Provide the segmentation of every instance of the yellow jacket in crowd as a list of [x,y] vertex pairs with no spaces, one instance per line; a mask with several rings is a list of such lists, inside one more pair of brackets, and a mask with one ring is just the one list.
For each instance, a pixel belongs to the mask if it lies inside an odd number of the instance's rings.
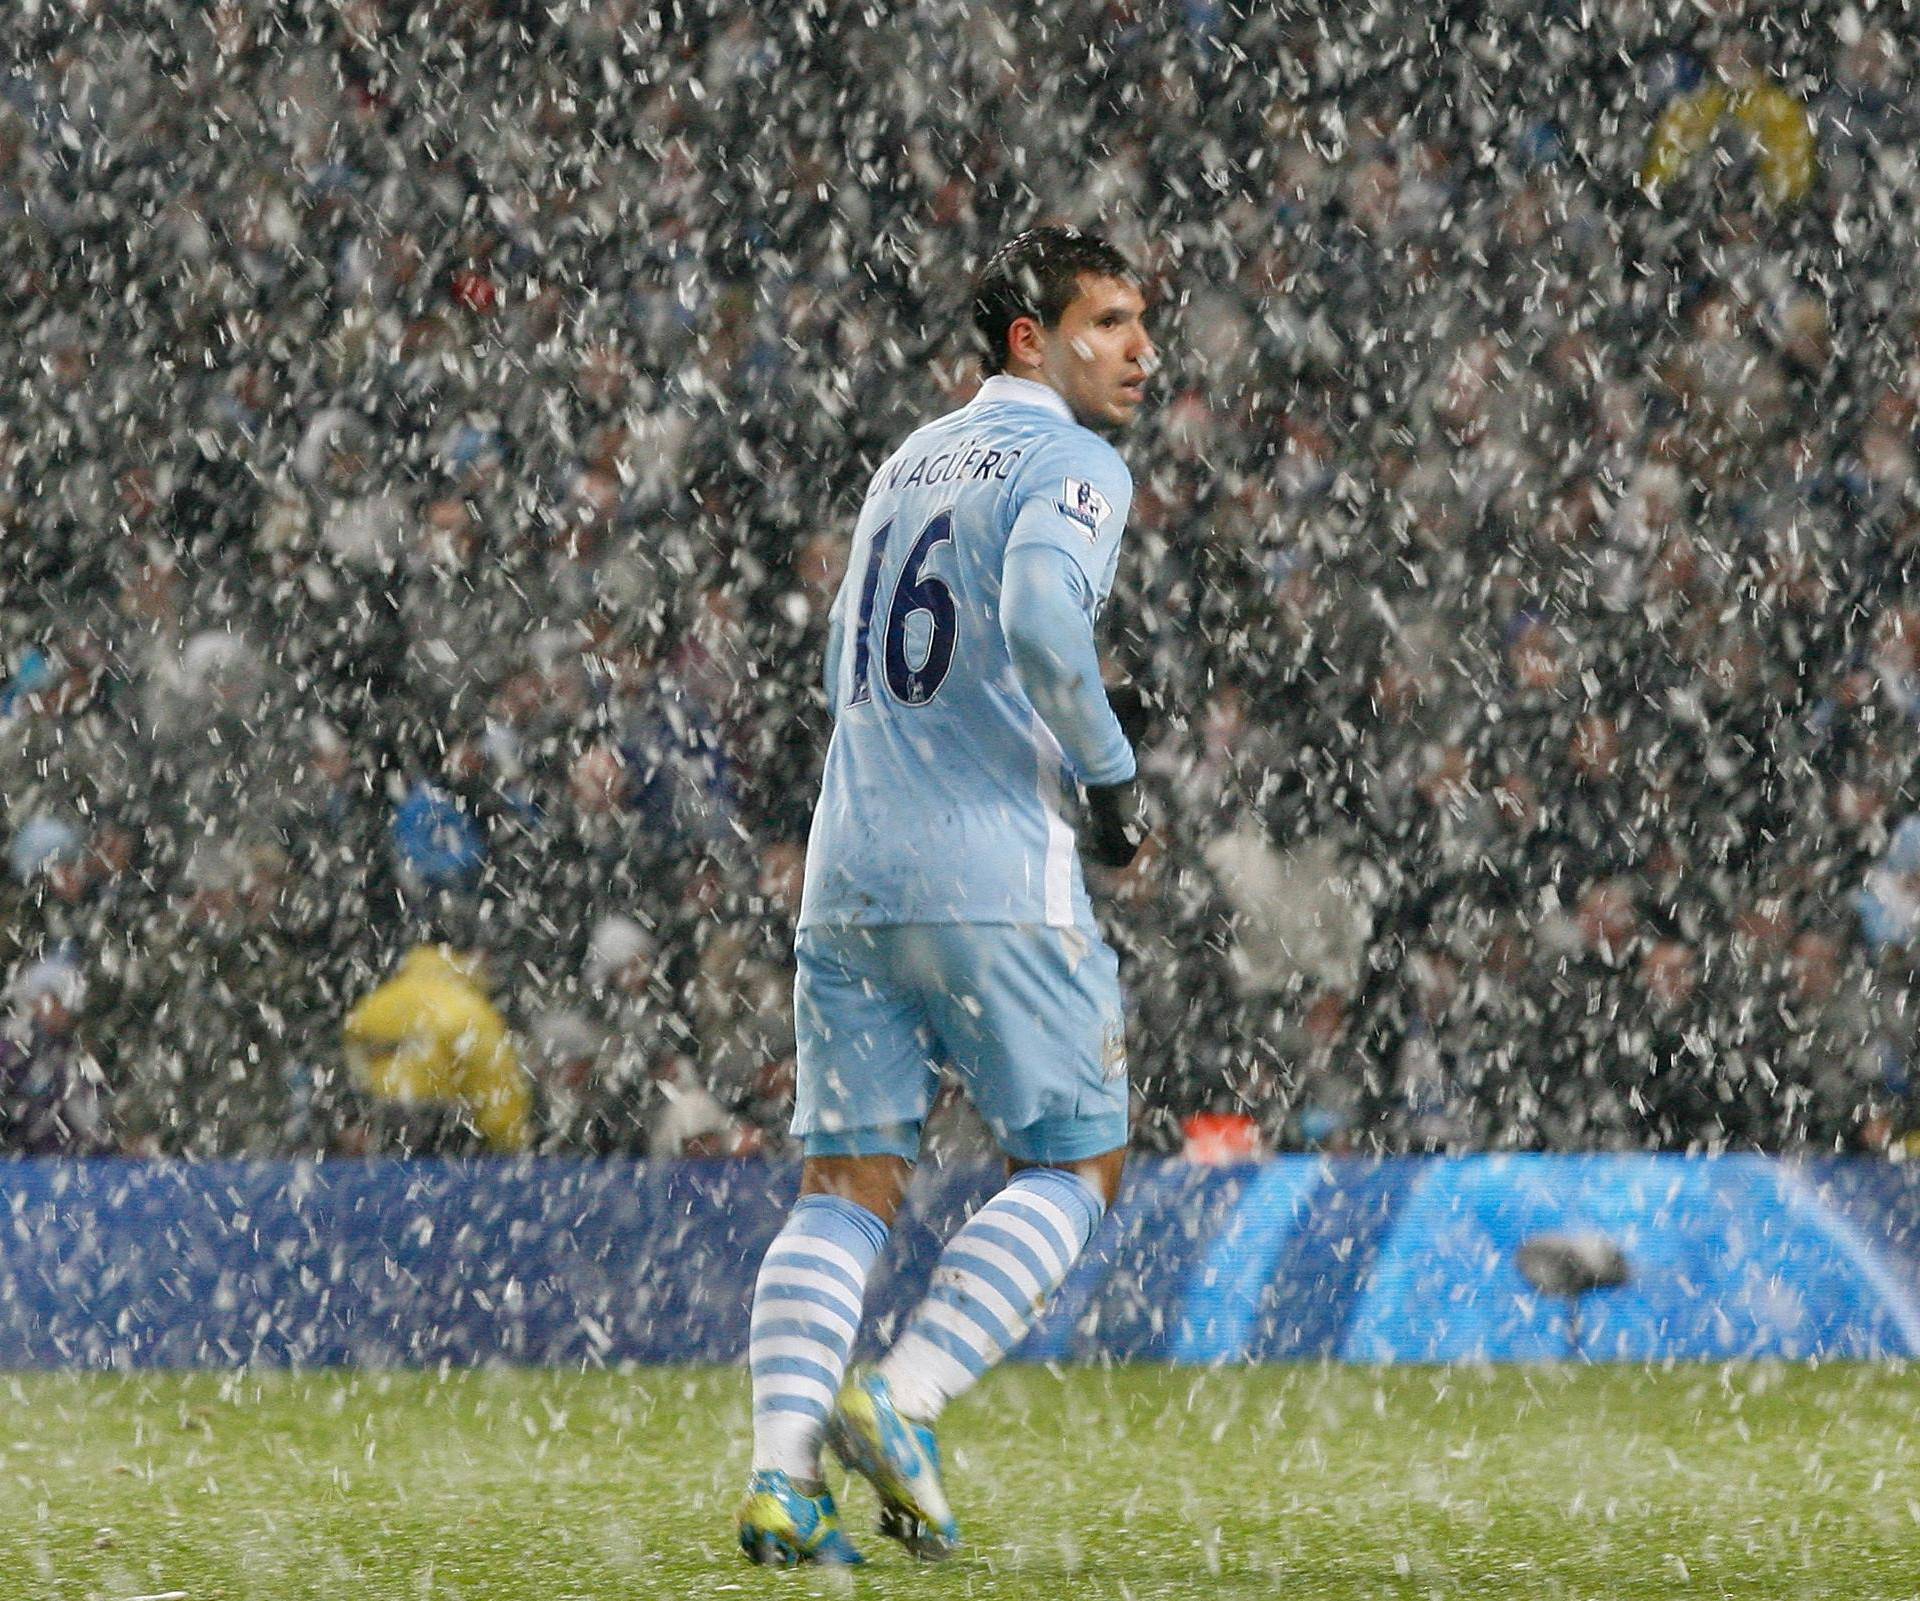
[[1641,177],[1643,185],[1655,190],[1675,177],[1710,143],[1723,118],[1730,116],[1752,135],[1758,150],[1757,162],[1762,189],[1773,206],[1797,203],[1811,185],[1816,171],[1815,135],[1804,108],[1794,96],[1774,82],[1761,78],[1736,88],[1715,83],[1674,99],[1656,124]]
[[530,1136],[531,1095],[508,1027],[478,979],[479,962],[445,946],[422,945],[407,953],[397,974],[357,1003],[343,1026],[348,1055],[363,1088],[371,1095],[401,1104],[452,1103],[463,1105],[491,1149],[503,1153],[526,1149]]

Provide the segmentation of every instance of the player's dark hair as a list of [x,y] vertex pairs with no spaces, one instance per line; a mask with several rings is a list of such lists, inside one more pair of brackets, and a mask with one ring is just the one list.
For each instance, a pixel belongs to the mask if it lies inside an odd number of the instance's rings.
[[1083,274],[1132,280],[1137,276],[1122,254],[1101,236],[1072,228],[1048,226],[1027,230],[1006,241],[991,255],[973,279],[972,319],[989,371],[1004,371],[1009,359],[1008,334],[1015,320],[1030,316],[1046,327],[1054,326],[1078,293]]

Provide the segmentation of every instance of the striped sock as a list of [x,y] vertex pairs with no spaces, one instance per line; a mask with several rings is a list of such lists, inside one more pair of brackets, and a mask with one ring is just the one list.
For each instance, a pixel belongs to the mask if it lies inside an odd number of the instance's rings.
[[1017,1345],[1094,1234],[1105,1208],[1099,1195],[1077,1175],[1062,1169],[1038,1168],[1021,1172],[954,1235],[939,1258],[929,1292],[877,1371],[888,1383],[896,1409],[909,1418],[930,1423],[947,1402],[967,1389]]
[[759,1269],[751,1313],[749,1352],[753,1397],[754,1470],[781,1469],[797,1482],[810,1484],[821,1479],[820,1446],[827,1417],[836,1398],[859,1324],[867,1276],[887,1237],[887,1226],[875,1214],[851,1201],[828,1195],[807,1195],[797,1202]]

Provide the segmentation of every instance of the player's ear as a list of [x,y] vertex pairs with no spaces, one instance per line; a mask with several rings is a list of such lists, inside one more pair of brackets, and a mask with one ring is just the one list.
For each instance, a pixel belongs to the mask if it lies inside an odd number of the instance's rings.
[[1014,319],[1008,326],[1007,337],[1008,355],[1013,363],[1028,366],[1040,366],[1043,352],[1041,335],[1042,325],[1038,317],[1022,316]]

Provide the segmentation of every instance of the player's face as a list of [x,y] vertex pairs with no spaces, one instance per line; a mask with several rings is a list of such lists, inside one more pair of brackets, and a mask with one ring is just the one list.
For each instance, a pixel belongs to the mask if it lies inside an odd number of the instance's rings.
[[1138,288],[1123,279],[1083,274],[1080,293],[1069,303],[1055,327],[1041,330],[1041,378],[1065,398],[1076,419],[1088,427],[1108,433],[1128,426],[1138,412],[1155,362],[1155,349],[1144,324],[1145,301]]

